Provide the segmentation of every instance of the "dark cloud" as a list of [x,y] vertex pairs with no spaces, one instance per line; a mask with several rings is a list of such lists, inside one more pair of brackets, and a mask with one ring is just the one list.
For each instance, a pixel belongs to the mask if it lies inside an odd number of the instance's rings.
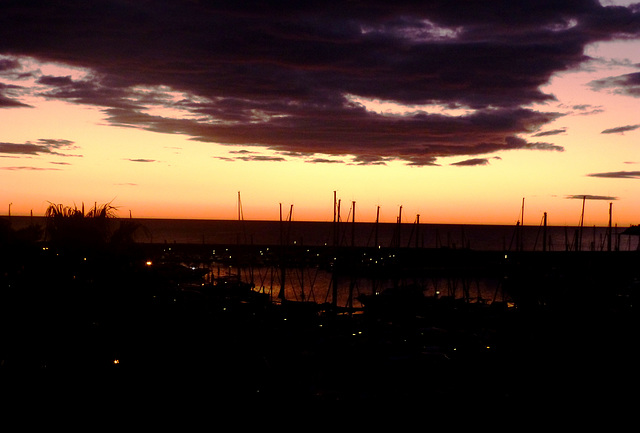
[[613,134],[618,133],[623,134],[621,133],[632,131],[637,129],[640,128],[640,124],[636,125],[630,125],[612,128],[604,130],[600,133],[605,134]]
[[616,94],[620,94],[635,97],[640,97],[640,72],[633,73],[617,76],[604,78],[590,82],[589,85],[593,90],[605,90],[610,89],[610,91]]
[[12,70],[17,69],[20,67],[20,62],[15,59],[6,58],[2,58],[1,60],[0,58],[0,72],[3,72]]
[[[215,2],[105,0],[49,2],[45,1],[7,0],[0,7],[0,53],[30,56],[83,68],[88,72],[83,78],[39,74],[40,96],[101,107],[112,124],[167,133],[185,134],[195,140],[233,145],[266,147],[279,152],[349,156],[357,163],[379,164],[398,159],[410,165],[437,165],[438,158],[450,156],[473,156],[507,150],[563,150],[549,143],[529,143],[518,136],[538,131],[560,114],[542,113],[526,107],[556,99],[540,89],[554,73],[578,67],[585,61],[584,48],[590,43],[640,35],[640,11],[635,7],[604,7],[594,0],[549,1],[397,1]],[[427,114],[418,109],[406,116],[381,114],[355,103],[353,97],[416,106],[434,104],[447,108],[466,108],[469,114],[455,116]],[[152,105],[179,111],[181,115],[151,115],[146,109]],[[184,93],[180,100],[169,96],[168,89]],[[625,90],[634,89],[632,76],[624,84]],[[17,68],[17,64],[5,61],[0,68]]]
[[74,85],[74,81],[71,78],[71,76],[57,77],[59,76],[42,76],[36,81],[38,84],[42,84],[51,86],[60,87],[70,87]]
[[582,104],[578,105],[574,105],[572,108],[572,113],[574,115],[587,115],[598,114],[604,112],[603,106],[595,106],[588,104]]
[[566,132],[566,128],[559,128],[561,129],[557,129],[546,131],[544,131],[534,134],[533,137],[550,136],[562,134]]
[[27,107],[31,107],[30,105],[22,103],[18,100],[12,99],[0,94],[0,108],[8,108]]
[[474,159],[470,159],[450,164],[450,165],[455,166],[473,166],[488,165],[490,161],[486,158],[472,158]]
[[247,156],[239,157],[236,158],[245,161],[274,161],[276,162],[285,161],[286,159],[282,157],[278,157],[261,155],[255,155],[251,156]]
[[156,160],[150,159],[142,159],[138,158],[140,159],[127,159],[128,161],[142,163],[149,163],[156,162]]
[[328,164],[340,164],[344,163],[343,161],[327,159],[328,158],[314,158],[312,159],[304,161],[308,163]]
[[[106,109],[110,123],[117,125],[142,128],[150,131],[190,135],[195,140],[237,145],[261,144],[277,151],[305,154],[318,153],[337,155],[355,155],[360,162],[373,157],[377,162],[393,159],[405,160],[411,165],[433,165],[436,157],[485,154],[499,151],[523,149],[563,151],[562,147],[546,143],[531,143],[512,135],[505,136],[505,131],[531,130],[559,116],[553,113],[542,113],[524,109],[489,109],[475,112],[471,115],[452,118],[446,116],[421,113],[410,116],[386,116],[358,110],[345,119],[341,110],[325,110],[313,113],[290,111],[289,117],[277,118],[265,123],[244,123],[242,129],[233,124],[204,123],[188,119],[173,119],[120,109]],[[269,143],[264,143],[264,137],[269,137]],[[353,124],[358,124],[360,129],[354,129]]]
[[9,108],[28,107],[32,107],[29,105],[21,102],[17,99],[22,88],[19,86],[9,85],[0,82],[0,108]]
[[366,154],[362,154],[354,157],[352,162],[358,165],[386,165],[387,161],[393,158],[386,157],[388,158],[381,157],[380,155]]
[[611,172],[595,173],[589,174],[586,176],[593,177],[606,178],[629,179],[640,179],[640,171],[619,171],[615,172]]
[[74,80],[69,76],[60,77],[52,76],[42,76],[37,81],[38,84],[49,86],[48,90],[40,92],[39,95],[49,99],[59,99],[74,103],[93,105],[104,107],[124,108],[132,110],[137,109],[142,109],[144,105],[134,103],[133,100],[141,100],[141,102],[156,102],[146,94],[141,94],[133,90],[126,88],[113,87],[102,82],[103,78],[97,77],[91,77],[87,79],[78,80]]
[[39,139],[38,142],[43,145],[51,149],[75,148],[74,142],[70,140],[60,139]]
[[13,171],[56,171],[61,169],[55,168],[43,168],[39,167],[23,166],[14,166],[10,167],[0,167],[0,169],[4,170]]
[[587,200],[605,200],[609,201],[619,199],[616,197],[609,196],[593,195],[577,194],[575,195],[570,195],[565,197],[566,199]]
[[73,142],[69,140],[53,139],[39,139],[36,144],[31,142],[21,143],[16,143],[0,142],[0,153],[16,155],[38,155],[47,154],[59,156],[80,156],[63,153],[63,151],[72,150],[77,148]]

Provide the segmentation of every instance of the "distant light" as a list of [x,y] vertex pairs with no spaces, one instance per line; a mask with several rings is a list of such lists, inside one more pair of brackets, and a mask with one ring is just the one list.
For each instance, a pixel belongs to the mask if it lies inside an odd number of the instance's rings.
[[117,359],[116,358],[113,362],[113,364],[118,364],[121,362]]
[[146,266],[151,266],[152,265],[152,261],[148,260],[150,261],[146,261]]

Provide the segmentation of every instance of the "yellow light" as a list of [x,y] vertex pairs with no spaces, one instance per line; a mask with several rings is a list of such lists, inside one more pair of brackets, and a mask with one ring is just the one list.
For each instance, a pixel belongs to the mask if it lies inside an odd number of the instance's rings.
[[152,261],[146,261],[146,265],[149,266],[153,265],[152,264]]
[[112,362],[115,364],[119,364],[121,362],[117,359],[116,359]]

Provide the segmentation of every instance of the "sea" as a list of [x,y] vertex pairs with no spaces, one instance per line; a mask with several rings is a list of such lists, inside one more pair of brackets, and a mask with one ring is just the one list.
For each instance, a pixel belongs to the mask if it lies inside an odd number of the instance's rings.
[[[142,244],[164,245],[168,250],[177,245],[207,245],[213,248],[242,244],[261,246],[292,245],[315,247],[328,246],[432,248],[463,249],[482,251],[631,251],[639,249],[638,236],[623,235],[625,228],[611,227],[592,227],[444,224],[436,224],[310,221],[205,220],[201,219],[150,219],[132,218],[140,227],[135,240]],[[254,290],[270,294],[274,300],[279,297],[283,280],[285,299],[300,301],[329,302],[335,293],[331,287],[336,283],[329,270],[317,268],[283,270],[265,266],[236,267],[209,262],[208,278],[237,277],[254,285]],[[445,277],[433,277],[405,282],[422,286],[426,295],[472,298],[483,302],[508,301],[503,293],[500,278],[485,276],[471,276],[466,279]],[[358,307],[357,295],[377,293],[397,283],[397,281],[360,278],[356,280],[341,280],[337,291],[339,304]],[[40,217],[12,216],[8,218],[12,228],[18,230],[32,224],[45,228],[46,218]],[[114,228],[118,220],[113,219]]]
[[[314,221],[286,221],[175,219],[134,218],[130,220],[141,226],[135,241],[143,243],[228,245],[233,244],[278,245],[284,243],[313,246],[333,245],[337,242],[342,246],[370,247],[379,246],[383,247],[462,248],[484,251],[510,251],[514,250],[537,251],[606,251],[610,249],[617,251],[632,251],[638,249],[640,236],[623,235],[625,228],[595,226],[591,227],[561,226],[442,224],[352,222]],[[12,216],[5,217],[16,230],[35,224],[45,228],[46,217]]]

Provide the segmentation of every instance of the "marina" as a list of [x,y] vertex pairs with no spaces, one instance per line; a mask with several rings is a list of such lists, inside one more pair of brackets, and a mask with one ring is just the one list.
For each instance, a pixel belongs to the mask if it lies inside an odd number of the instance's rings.
[[[90,375],[107,387],[141,381],[161,395],[207,384],[227,398],[325,401],[467,402],[486,399],[498,404],[517,404],[538,398],[557,399],[556,386],[575,396],[599,398],[617,384],[608,379],[627,372],[636,358],[637,332],[638,250],[563,251],[483,249],[446,245],[428,248],[414,242],[363,245],[285,240],[282,222],[260,223],[278,234],[277,242],[266,244],[239,242],[223,243],[135,242],[118,249],[106,248],[72,251],[58,244],[17,242],[5,245],[2,310],[4,338],[1,373],[5,384],[46,376],[52,381]],[[589,382],[581,381],[584,368],[591,369]],[[239,228],[238,221],[218,224]],[[471,370],[478,372],[471,377],[462,373]],[[189,225],[176,220],[175,227]]]

